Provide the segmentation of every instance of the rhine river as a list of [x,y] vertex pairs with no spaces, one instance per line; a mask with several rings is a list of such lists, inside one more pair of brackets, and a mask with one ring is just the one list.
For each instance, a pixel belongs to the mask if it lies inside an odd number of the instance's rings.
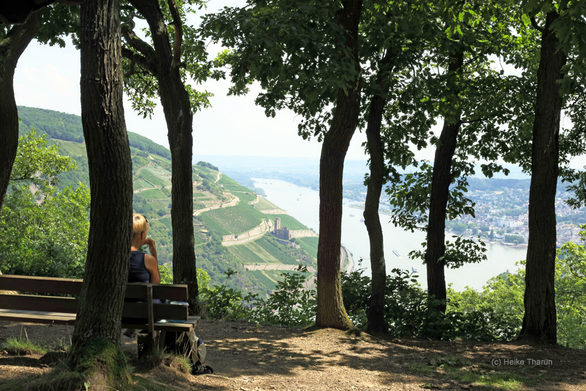
[[[526,253],[526,247],[512,247],[494,243],[487,243],[487,260],[480,263],[468,264],[456,269],[446,269],[446,281],[456,290],[461,290],[468,286],[480,290],[487,280],[503,272],[517,270],[516,262],[525,259]],[[319,232],[319,191],[280,180],[253,178],[255,186],[264,190],[267,199],[316,232]],[[422,287],[426,289],[426,277],[425,266],[419,261],[410,260],[408,253],[413,250],[420,249],[426,235],[422,232],[410,232],[394,226],[390,221],[390,216],[381,214],[381,224],[383,225],[384,245],[387,274],[393,268],[413,270],[419,275],[418,280]],[[354,201],[344,199],[342,226],[342,243],[352,254],[355,262],[354,269],[360,268],[365,269],[365,274],[370,276],[369,244],[367,231],[362,219],[362,205]],[[362,265],[358,263],[359,259],[363,259]]]

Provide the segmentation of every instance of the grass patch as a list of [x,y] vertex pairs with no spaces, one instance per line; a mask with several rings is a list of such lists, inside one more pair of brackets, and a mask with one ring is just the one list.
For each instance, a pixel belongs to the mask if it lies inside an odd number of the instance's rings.
[[0,344],[0,350],[4,350],[12,355],[18,355],[41,354],[46,354],[48,350],[43,347],[28,340],[11,337],[6,340],[1,346]]
[[484,365],[476,365],[466,360],[459,357],[448,357],[433,360],[429,363],[411,363],[409,367],[411,371],[418,375],[439,379],[442,381],[456,381],[463,384],[477,386],[490,387],[490,389],[517,390],[527,387],[531,387],[543,382],[542,376],[532,368],[526,368],[531,371],[526,371],[525,368],[517,368],[512,370]]

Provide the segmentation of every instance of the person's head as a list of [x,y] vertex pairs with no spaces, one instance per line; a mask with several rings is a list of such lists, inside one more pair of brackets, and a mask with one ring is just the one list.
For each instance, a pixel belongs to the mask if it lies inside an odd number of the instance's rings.
[[148,232],[149,228],[149,223],[147,218],[141,214],[133,213],[133,235],[132,240],[133,242],[137,241],[144,241]]

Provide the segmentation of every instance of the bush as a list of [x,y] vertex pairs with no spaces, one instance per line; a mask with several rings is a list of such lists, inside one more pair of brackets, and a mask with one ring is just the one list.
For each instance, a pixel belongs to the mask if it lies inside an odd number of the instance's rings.
[[272,292],[266,300],[262,299],[257,299],[253,308],[253,319],[260,323],[276,324],[291,327],[303,327],[308,326],[314,323],[317,305],[315,290],[310,290],[305,288],[308,278],[307,268],[303,266],[299,266],[298,273],[281,273],[283,279],[277,283],[276,289]]

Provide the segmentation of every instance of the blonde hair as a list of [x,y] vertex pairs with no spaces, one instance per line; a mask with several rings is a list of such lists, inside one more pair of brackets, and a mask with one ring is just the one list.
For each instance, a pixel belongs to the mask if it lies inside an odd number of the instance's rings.
[[133,237],[134,237],[138,235],[142,232],[148,232],[149,227],[149,223],[145,216],[141,215],[142,214],[133,213]]

